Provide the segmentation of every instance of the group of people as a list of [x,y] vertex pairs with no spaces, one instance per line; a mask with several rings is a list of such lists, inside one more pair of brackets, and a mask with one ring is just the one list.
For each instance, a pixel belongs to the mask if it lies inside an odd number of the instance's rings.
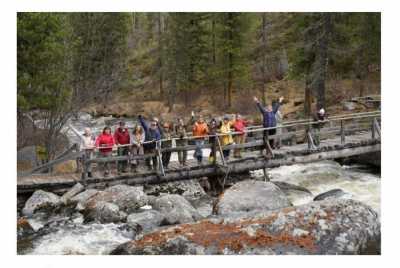
[[[164,169],[168,168],[171,157],[171,150],[164,150],[160,153],[160,148],[170,148],[173,146],[172,142],[174,139],[177,147],[183,147],[188,145],[190,129],[195,144],[194,157],[200,165],[203,163],[203,149],[206,138],[212,144],[210,153],[208,157],[209,161],[214,161],[216,157],[216,145],[221,146],[222,150],[222,154],[226,161],[229,159],[231,150],[227,146],[233,144],[241,144],[245,143],[246,137],[246,127],[250,124],[240,114],[236,114],[233,119],[225,115],[219,123],[215,117],[207,123],[202,115],[199,115],[196,121],[194,112],[192,112],[190,120],[186,123],[183,118],[179,118],[174,124],[170,122],[161,122],[155,117],[150,120],[146,120],[143,116],[138,115],[138,123],[133,129],[132,134],[127,128],[124,121],[120,121],[118,126],[113,134],[109,126],[104,127],[102,132],[96,139],[92,134],[89,128],[85,129],[83,135],[74,130],[81,137],[81,148],[84,152],[84,159],[91,159],[96,148],[101,157],[109,157],[112,153],[114,147],[117,147],[117,152],[118,156],[124,156],[131,155],[129,163],[133,172],[136,172],[140,162],[135,156],[146,154],[152,155],[144,160],[149,170],[157,170],[162,165]],[[270,104],[266,107],[262,106],[258,99],[254,96],[254,100],[263,117],[263,127],[272,129],[264,130],[264,142],[269,144],[272,149],[279,148],[280,144],[279,140],[275,145],[275,140],[266,138],[276,134],[277,130],[276,126],[282,122],[282,116],[279,109],[283,101],[283,96],[276,102]],[[187,166],[187,150],[177,150],[179,164],[183,166]],[[120,160],[117,165],[118,174],[127,172],[128,166],[128,160]],[[105,177],[109,175],[110,171],[109,161],[104,161],[103,168]],[[241,149],[235,147],[233,155],[236,158],[241,158]],[[86,168],[88,178],[92,176],[91,167],[89,164]],[[316,115],[320,120],[324,115],[320,115]],[[158,162],[161,157],[161,163]]]

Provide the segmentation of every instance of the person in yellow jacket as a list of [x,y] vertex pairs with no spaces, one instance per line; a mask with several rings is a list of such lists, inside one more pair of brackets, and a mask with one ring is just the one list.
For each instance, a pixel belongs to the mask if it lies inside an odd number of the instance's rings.
[[[233,139],[231,134],[229,133],[233,132],[231,130],[233,123],[233,121],[230,121],[228,117],[226,115],[221,123],[220,130],[221,135],[222,134],[227,134],[222,136],[221,137],[221,145],[224,146],[228,145],[233,144]],[[223,155],[226,160],[228,160],[229,159],[230,151],[228,148],[227,150],[223,150]]]

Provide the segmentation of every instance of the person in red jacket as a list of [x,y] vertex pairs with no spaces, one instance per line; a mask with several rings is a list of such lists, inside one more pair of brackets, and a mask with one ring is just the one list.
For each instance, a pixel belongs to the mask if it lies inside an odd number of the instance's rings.
[[[118,148],[118,156],[125,156],[129,154],[130,149],[128,145],[130,144],[130,135],[128,130],[125,126],[125,122],[124,121],[120,121],[119,126],[115,131],[114,136],[115,143],[117,146],[121,145],[125,145]],[[125,161],[118,161],[117,170],[119,175],[122,172],[127,172],[127,160],[123,160]]]
[[[234,140],[236,144],[243,144],[245,141],[246,136],[245,129],[247,125],[247,123],[242,117],[240,114],[236,114],[235,120],[233,124],[234,131],[239,133],[234,136]],[[234,157],[237,158],[241,158],[241,149],[239,148],[235,149],[234,150]]]
[[[107,157],[111,156],[113,146],[115,145],[114,138],[111,133],[111,128],[107,126],[103,129],[103,131],[97,138],[95,144],[96,148],[99,148],[99,150],[101,157]],[[110,172],[109,163],[110,162],[104,162],[103,167],[104,172],[104,176],[108,176]]]

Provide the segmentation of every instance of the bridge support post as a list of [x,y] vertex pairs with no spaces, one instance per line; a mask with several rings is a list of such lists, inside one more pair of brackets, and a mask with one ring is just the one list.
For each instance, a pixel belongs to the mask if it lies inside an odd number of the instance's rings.
[[345,133],[344,124],[343,120],[340,121],[341,127],[340,133],[341,135],[341,144],[344,144],[345,142]]
[[85,152],[82,156],[82,172],[81,177],[82,181],[86,180],[88,167],[88,164],[86,160],[88,159],[86,159],[86,155]]

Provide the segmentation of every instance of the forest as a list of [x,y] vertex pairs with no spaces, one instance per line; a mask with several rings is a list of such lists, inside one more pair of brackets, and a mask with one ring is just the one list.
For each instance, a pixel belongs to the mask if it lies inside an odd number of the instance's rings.
[[[17,103],[18,129],[26,129],[23,118],[27,116],[43,119],[45,132],[43,141],[51,158],[55,151],[55,142],[66,122],[80,111],[91,111],[90,107],[106,107],[114,100],[129,99],[128,106],[136,106],[133,114],[145,111],[146,103],[157,102],[171,114],[185,112],[198,108],[200,99],[204,100],[205,106],[216,112],[245,112],[252,95],[257,95],[265,103],[286,92],[284,87],[292,83],[296,84],[295,90],[303,97],[301,116],[308,117],[314,104],[325,107],[337,102],[336,98],[328,98],[328,88],[334,96],[340,96],[334,85],[343,81],[350,81],[351,95],[358,96],[380,90],[381,13],[242,13],[234,12],[212,13],[134,13],[17,13]],[[18,135],[25,134],[25,141],[28,131],[18,131]],[[159,112],[155,107],[153,113]]]

